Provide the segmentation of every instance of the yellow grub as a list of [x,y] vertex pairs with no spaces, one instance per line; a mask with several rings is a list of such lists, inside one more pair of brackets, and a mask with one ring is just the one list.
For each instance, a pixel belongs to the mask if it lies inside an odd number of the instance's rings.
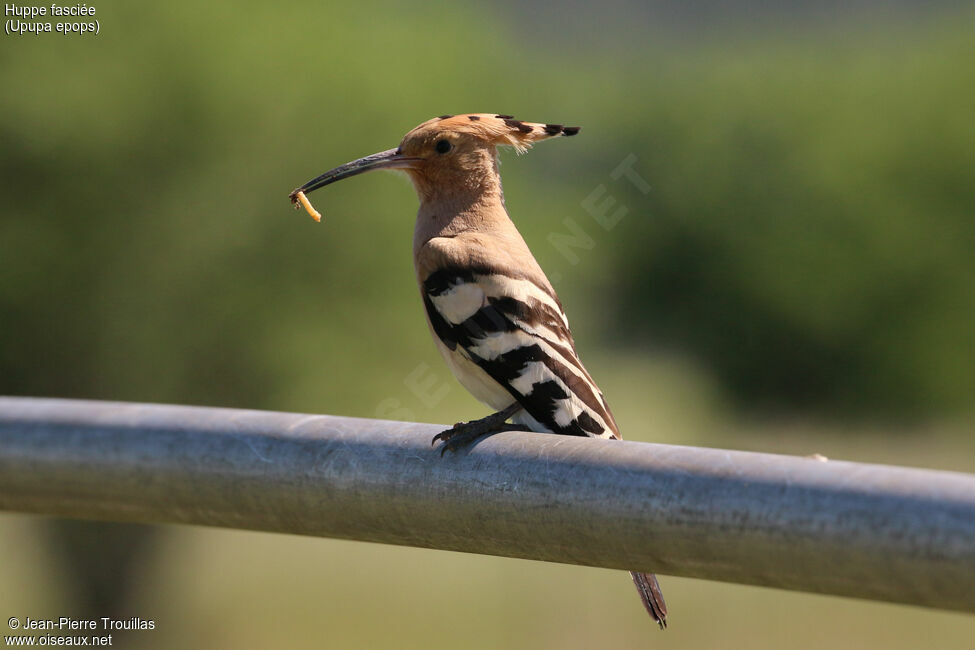
[[307,212],[316,222],[321,222],[322,216],[311,204],[303,192],[299,191],[296,195],[296,197]]

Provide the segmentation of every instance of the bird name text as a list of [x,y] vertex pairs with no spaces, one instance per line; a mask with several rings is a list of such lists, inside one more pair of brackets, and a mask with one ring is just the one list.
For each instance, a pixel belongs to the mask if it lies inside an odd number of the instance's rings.
[[[62,5],[53,4],[36,6],[5,3],[5,34],[10,35],[39,35],[45,33],[73,34],[77,35],[98,34],[100,30],[100,22],[95,18],[96,8],[88,4]],[[89,19],[84,21],[51,22],[42,20],[47,17],[68,18],[82,17]]]

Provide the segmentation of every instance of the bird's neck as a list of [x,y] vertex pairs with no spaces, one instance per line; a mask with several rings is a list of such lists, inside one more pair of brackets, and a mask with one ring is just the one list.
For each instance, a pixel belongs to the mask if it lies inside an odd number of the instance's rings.
[[420,201],[414,233],[414,253],[430,240],[437,237],[452,237],[464,232],[473,231],[489,235],[494,232],[505,233],[514,228],[506,212],[500,177],[493,169],[492,172],[475,178],[459,179],[455,182],[427,188],[417,188]]

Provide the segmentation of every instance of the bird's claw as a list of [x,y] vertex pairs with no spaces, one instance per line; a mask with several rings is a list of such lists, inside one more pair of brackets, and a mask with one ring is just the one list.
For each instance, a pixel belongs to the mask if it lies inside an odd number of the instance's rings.
[[434,446],[439,441],[447,442],[457,434],[466,423],[462,422],[457,422],[449,429],[447,429],[435,435],[431,441],[431,446]]
[[445,442],[441,448],[440,454],[441,458],[443,458],[447,450],[456,451],[456,445],[452,445],[448,442]]
[[500,413],[482,419],[468,422],[460,422],[434,436],[430,445],[435,445],[438,441],[442,442],[441,457],[448,451],[455,451],[483,437],[504,431],[517,430],[521,427],[503,422],[508,414]]
[[464,430],[456,427],[444,431],[434,437],[434,443],[439,438],[443,443],[440,450],[441,457],[443,457],[447,451],[455,452],[459,449],[488,433],[480,431],[475,428],[471,428]]

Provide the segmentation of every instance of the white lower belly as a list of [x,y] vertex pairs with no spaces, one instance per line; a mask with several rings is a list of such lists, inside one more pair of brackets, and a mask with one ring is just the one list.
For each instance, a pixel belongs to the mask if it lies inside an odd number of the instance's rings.
[[[495,411],[500,411],[508,407],[517,400],[500,384],[492,378],[481,368],[457,351],[452,351],[437,339],[437,346],[451,371],[460,383],[479,401]],[[524,410],[520,410],[510,419],[516,424],[524,426],[527,430],[539,432],[551,432]]]
[[515,400],[509,392],[482,369],[457,351],[452,351],[437,340],[437,346],[451,371],[460,383],[480,402],[497,411],[501,410],[511,405]]

